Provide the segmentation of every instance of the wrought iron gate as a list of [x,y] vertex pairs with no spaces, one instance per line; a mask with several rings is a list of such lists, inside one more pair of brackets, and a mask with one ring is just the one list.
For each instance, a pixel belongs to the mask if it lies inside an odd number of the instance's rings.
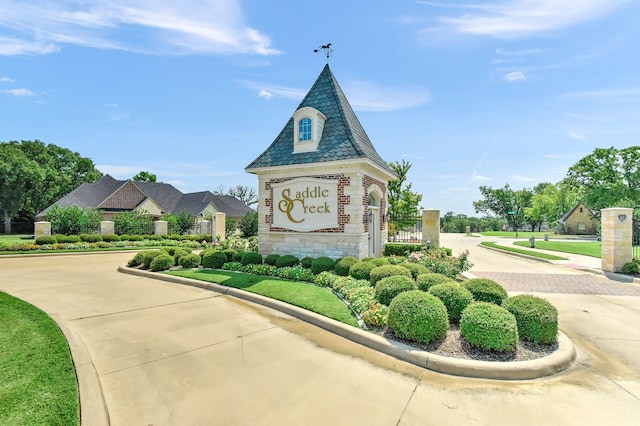
[[632,239],[633,251],[633,259],[640,259],[640,215],[633,217],[633,221],[632,225],[633,229]]

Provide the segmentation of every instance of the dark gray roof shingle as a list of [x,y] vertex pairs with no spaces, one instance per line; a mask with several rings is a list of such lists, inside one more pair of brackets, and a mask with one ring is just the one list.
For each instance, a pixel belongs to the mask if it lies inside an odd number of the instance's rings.
[[392,169],[378,154],[327,64],[309,91],[297,108],[312,107],[323,113],[327,118],[317,151],[298,153],[294,153],[294,118],[290,118],[283,129],[273,142],[262,154],[246,167],[246,172],[257,168],[336,161],[354,159],[367,159],[389,173],[394,174]]

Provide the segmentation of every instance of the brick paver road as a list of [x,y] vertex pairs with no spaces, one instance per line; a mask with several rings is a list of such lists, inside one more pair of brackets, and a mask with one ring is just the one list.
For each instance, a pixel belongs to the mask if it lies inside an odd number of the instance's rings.
[[560,274],[553,275],[547,274],[504,272],[491,272],[477,271],[472,274],[479,278],[488,278],[500,283],[508,292],[531,292],[550,293],[596,295],[633,296],[640,296],[640,286],[619,282],[601,275],[582,274],[578,275]]

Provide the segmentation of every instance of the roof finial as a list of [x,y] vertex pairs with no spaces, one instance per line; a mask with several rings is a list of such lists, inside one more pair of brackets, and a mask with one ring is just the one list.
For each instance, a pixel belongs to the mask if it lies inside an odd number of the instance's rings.
[[333,50],[331,47],[331,45],[333,44],[329,43],[328,44],[320,46],[318,49],[314,49],[315,54],[316,53],[320,51],[318,50],[322,50],[326,56],[327,62],[328,64],[330,58],[333,51]]

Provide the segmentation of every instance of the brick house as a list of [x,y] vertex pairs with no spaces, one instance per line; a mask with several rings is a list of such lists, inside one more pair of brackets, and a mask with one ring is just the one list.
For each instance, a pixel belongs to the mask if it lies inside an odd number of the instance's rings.
[[572,235],[593,235],[597,234],[597,227],[598,221],[595,217],[594,212],[589,209],[582,203],[577,203],[574,207],[563,216],[559,221],[565,225],[567,229],[567,234]]

